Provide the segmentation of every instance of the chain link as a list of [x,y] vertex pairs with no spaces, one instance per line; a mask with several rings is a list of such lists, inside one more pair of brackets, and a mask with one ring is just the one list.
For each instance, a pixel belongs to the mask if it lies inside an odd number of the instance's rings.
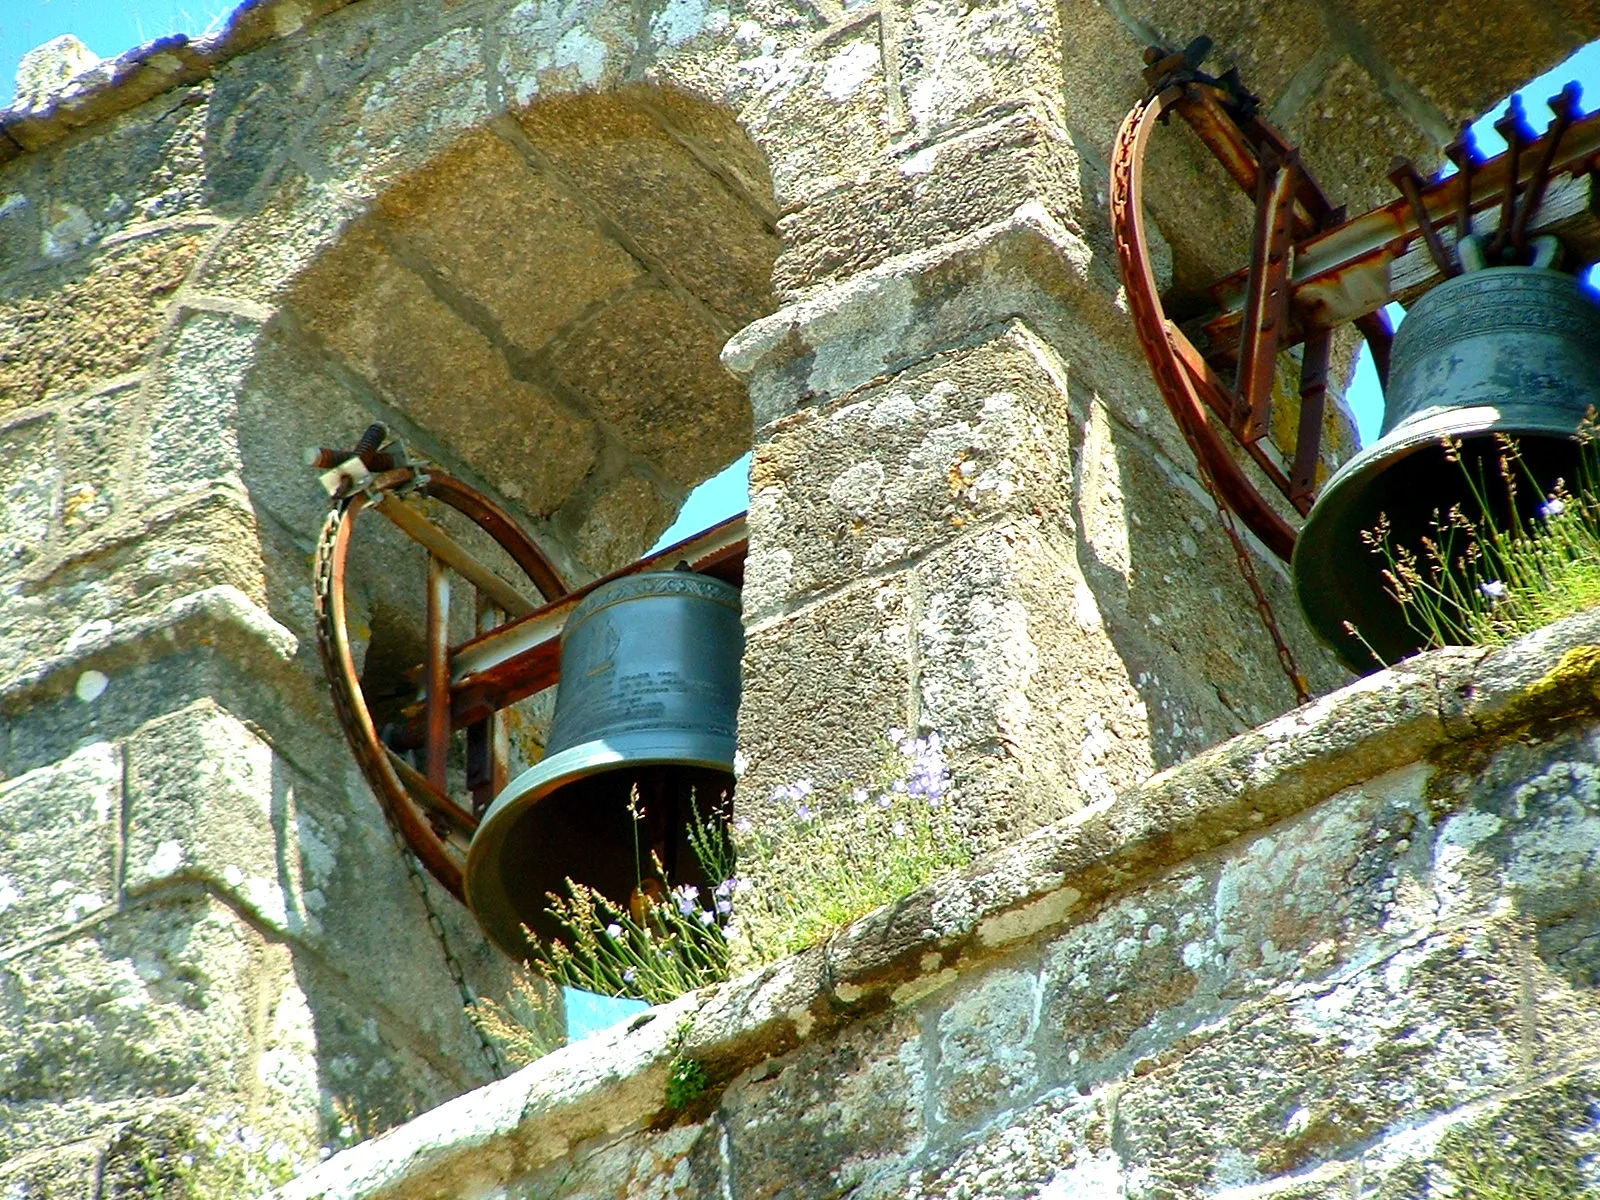
[[1258,615],[1274,644],[1279,664],[1295,692],[1298,704],[1305,704],[1311,699],[1306,680],[1299,670],[1295,659],[1276,621],[1274,612],[1261,584],[1248,548],[1239,533],[1231,512],[1220,498],[1209,470],[1201,457],[1197,453],[1196,462],[1199,476],[1216,509],[1219,522],[1231,542],[1239,572],[1253,594]]
[[[348,731],[357,725],[350,710],[351,700],[339,682],[341,671],[334,645],[332,623],[333,551],[349,506],[349,497],[336,498],[320,532],[314,558],[313,589],[318,647],[341,726]],[[450,946],[446,928],[434,904],[420,865],[387,803],[379,802],[388,828],[412,886],[424,908],[427,924],[441,951],[444,963],[462,1001],[462,1015],[471,1029],[494,1080],[506,1078],[506,1066],[495,1044],[469,1015],[469,1008],[479,999],[466,979],[464,968]],[[352,736],[352,747],[360,764],[366,768],[365,755]]]

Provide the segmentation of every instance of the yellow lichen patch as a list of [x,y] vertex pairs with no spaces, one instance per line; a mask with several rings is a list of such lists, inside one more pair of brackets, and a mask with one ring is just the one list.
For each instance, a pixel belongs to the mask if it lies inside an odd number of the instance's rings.
[[1513,707],[1515,712],[1529,716],[1546,716],[1576,708],[1589,708],[1600,702],[1600,645],[1587,644],[1574,647],[1565,652],[1554,668],[1529,688]]

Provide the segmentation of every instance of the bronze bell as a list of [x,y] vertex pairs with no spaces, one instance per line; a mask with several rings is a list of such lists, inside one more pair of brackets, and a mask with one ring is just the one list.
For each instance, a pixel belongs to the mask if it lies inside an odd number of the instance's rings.
[[[1467,478],[1485,480],[1491,518],[1503,528],[1512,514],[1499,471],[1504,448],[1495,435],[1513,438],[1520,456],[1515,504],[1528,519],[1558,479],[1575,483],[1580,452],[1577,432],[1590,406],[1600,406],[1600,307],[1572,275],[1539,266],[1470,269],[1440,284],[1416,301],[1394,338],[1380,441],[1356,454],[1329,479],[1299,535],[1291,565],[1296,595],[1310,626],[1352,670],[1363,673],[1392,662],[1424,648],[1424,637],[1408,625],[1382,574],[1389,564],[1362,540],[1386,518],[1391,545],[1415,548],[1456,505],[1474,523],[1483,517]],[[1459,448],[1459,461],[1452,461],[1445,439]],[[1347,620],[1359,631],[1359,639],[1344,628]]]
[[567,894],[566,879],[589,886],[626,911],[637,889],[660,896],[651,856],[659,858],[672,885],[705,883],[687,837],[695,811],[703,822],[725,820],[731,795],[743,639],[740,592],[717,578],[680,571],[628,575],[597,588],[574,609],[563,631],[556,708],[544,759],[513,780],[488,808],[470,846],[464,882],[468,903],[492,941],[518,959],[529,952],[522,926],[545,942],[565,933],[549,914],[547,893]]

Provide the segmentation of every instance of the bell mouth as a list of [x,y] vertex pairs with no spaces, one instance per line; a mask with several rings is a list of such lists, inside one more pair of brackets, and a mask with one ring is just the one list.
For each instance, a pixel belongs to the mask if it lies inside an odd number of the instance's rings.
[[523,931],[525,926],[540,943],[569,939],[569,933],[549,912],[549,893],[569,897],[568,878],[591,888],[626,912],[630,895],[643,878],[654,875],[652,852],[659,857],[672,885],[708,883],[688,838],[692,823],[725,823],[733,787],[734,740],[687,731],[657,730],[616,734],[558,752],[525,771],[492,802],[471,842],[464,879],[467,903],[492,941],[513,958],[526,960],[533,948]]
[[[1454,506],[1476,522],[1485,515],[1501,529],[1510,525],[1513,506],[1499,472],[1507,451],[1497,434],[1515,439],[1516,516],[1529,524],[1558,479],[1570,483],[1577,478],[1584,449],[1569,421],[1513,420],[1493,405],[1420,414],[1350,460],[1331,478],[1296,540],[1291,569],[1296,598],[1311,628],[1350,671],[1365,675],[1428,648],[1429,635],[1408,623],[1406,609],[1393,595],[1383,574],[1391,565],[1379,550],[1361,537],[1387,522],[1390,545],[1421,551],[1423,538],[1434,538]],[[1486,514],[1468,487],[1468,479],[1480,481],[1489,504]]]

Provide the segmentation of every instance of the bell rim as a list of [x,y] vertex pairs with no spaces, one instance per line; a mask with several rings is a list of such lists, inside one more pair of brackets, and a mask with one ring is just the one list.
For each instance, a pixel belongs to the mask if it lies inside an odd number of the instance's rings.
[[1373,660],[1364,647],[1359,655],[1353,652],[1358,642],[1345,632],[1330,636],[1313,616],[1332,617],[1320,604],[1308,601],[1308,587],[1325,583],[1338,566],[1331,565],[1313,575],[1308,565],[1311,555],[1324,560],[1334,548],[1328,541],[1342,524],[1336,519],[1358,499],[1351,489],[1381,466],[1386,470],[1408,457],[1438,445],[1449,437],[1472,438],[1496,434],[1518,437],[1536,436],[1577,443],[1581,442],[1570,420],[1538,419],[1530,413],[1518,417],[1518,406],[1478,405],[1465,408],[1450,408],[1416,418],[1358,452],[1329,478],[1298,535],[1289,568],[1295,598],[1312,632],[1344,665],[1359,675],[1371,672]]
[[[567,783],[605,767],[670,765],[722,770],[732,774],[736,741],[733,737],[682,730],[629,731],[580,743],[541,760],[520,773],[490,804],[473,835],[463,873],[463,892],[468,906],[489,938],[515,957],[520,956],[520,945],[504,942],[482,910],[486,897],[477,881],[485,863],[491,831],[505,827]],[[507,890],[497,883],[489,891],[504,897]],[[495,903],[493,907],[511,909],[509,904]]]

